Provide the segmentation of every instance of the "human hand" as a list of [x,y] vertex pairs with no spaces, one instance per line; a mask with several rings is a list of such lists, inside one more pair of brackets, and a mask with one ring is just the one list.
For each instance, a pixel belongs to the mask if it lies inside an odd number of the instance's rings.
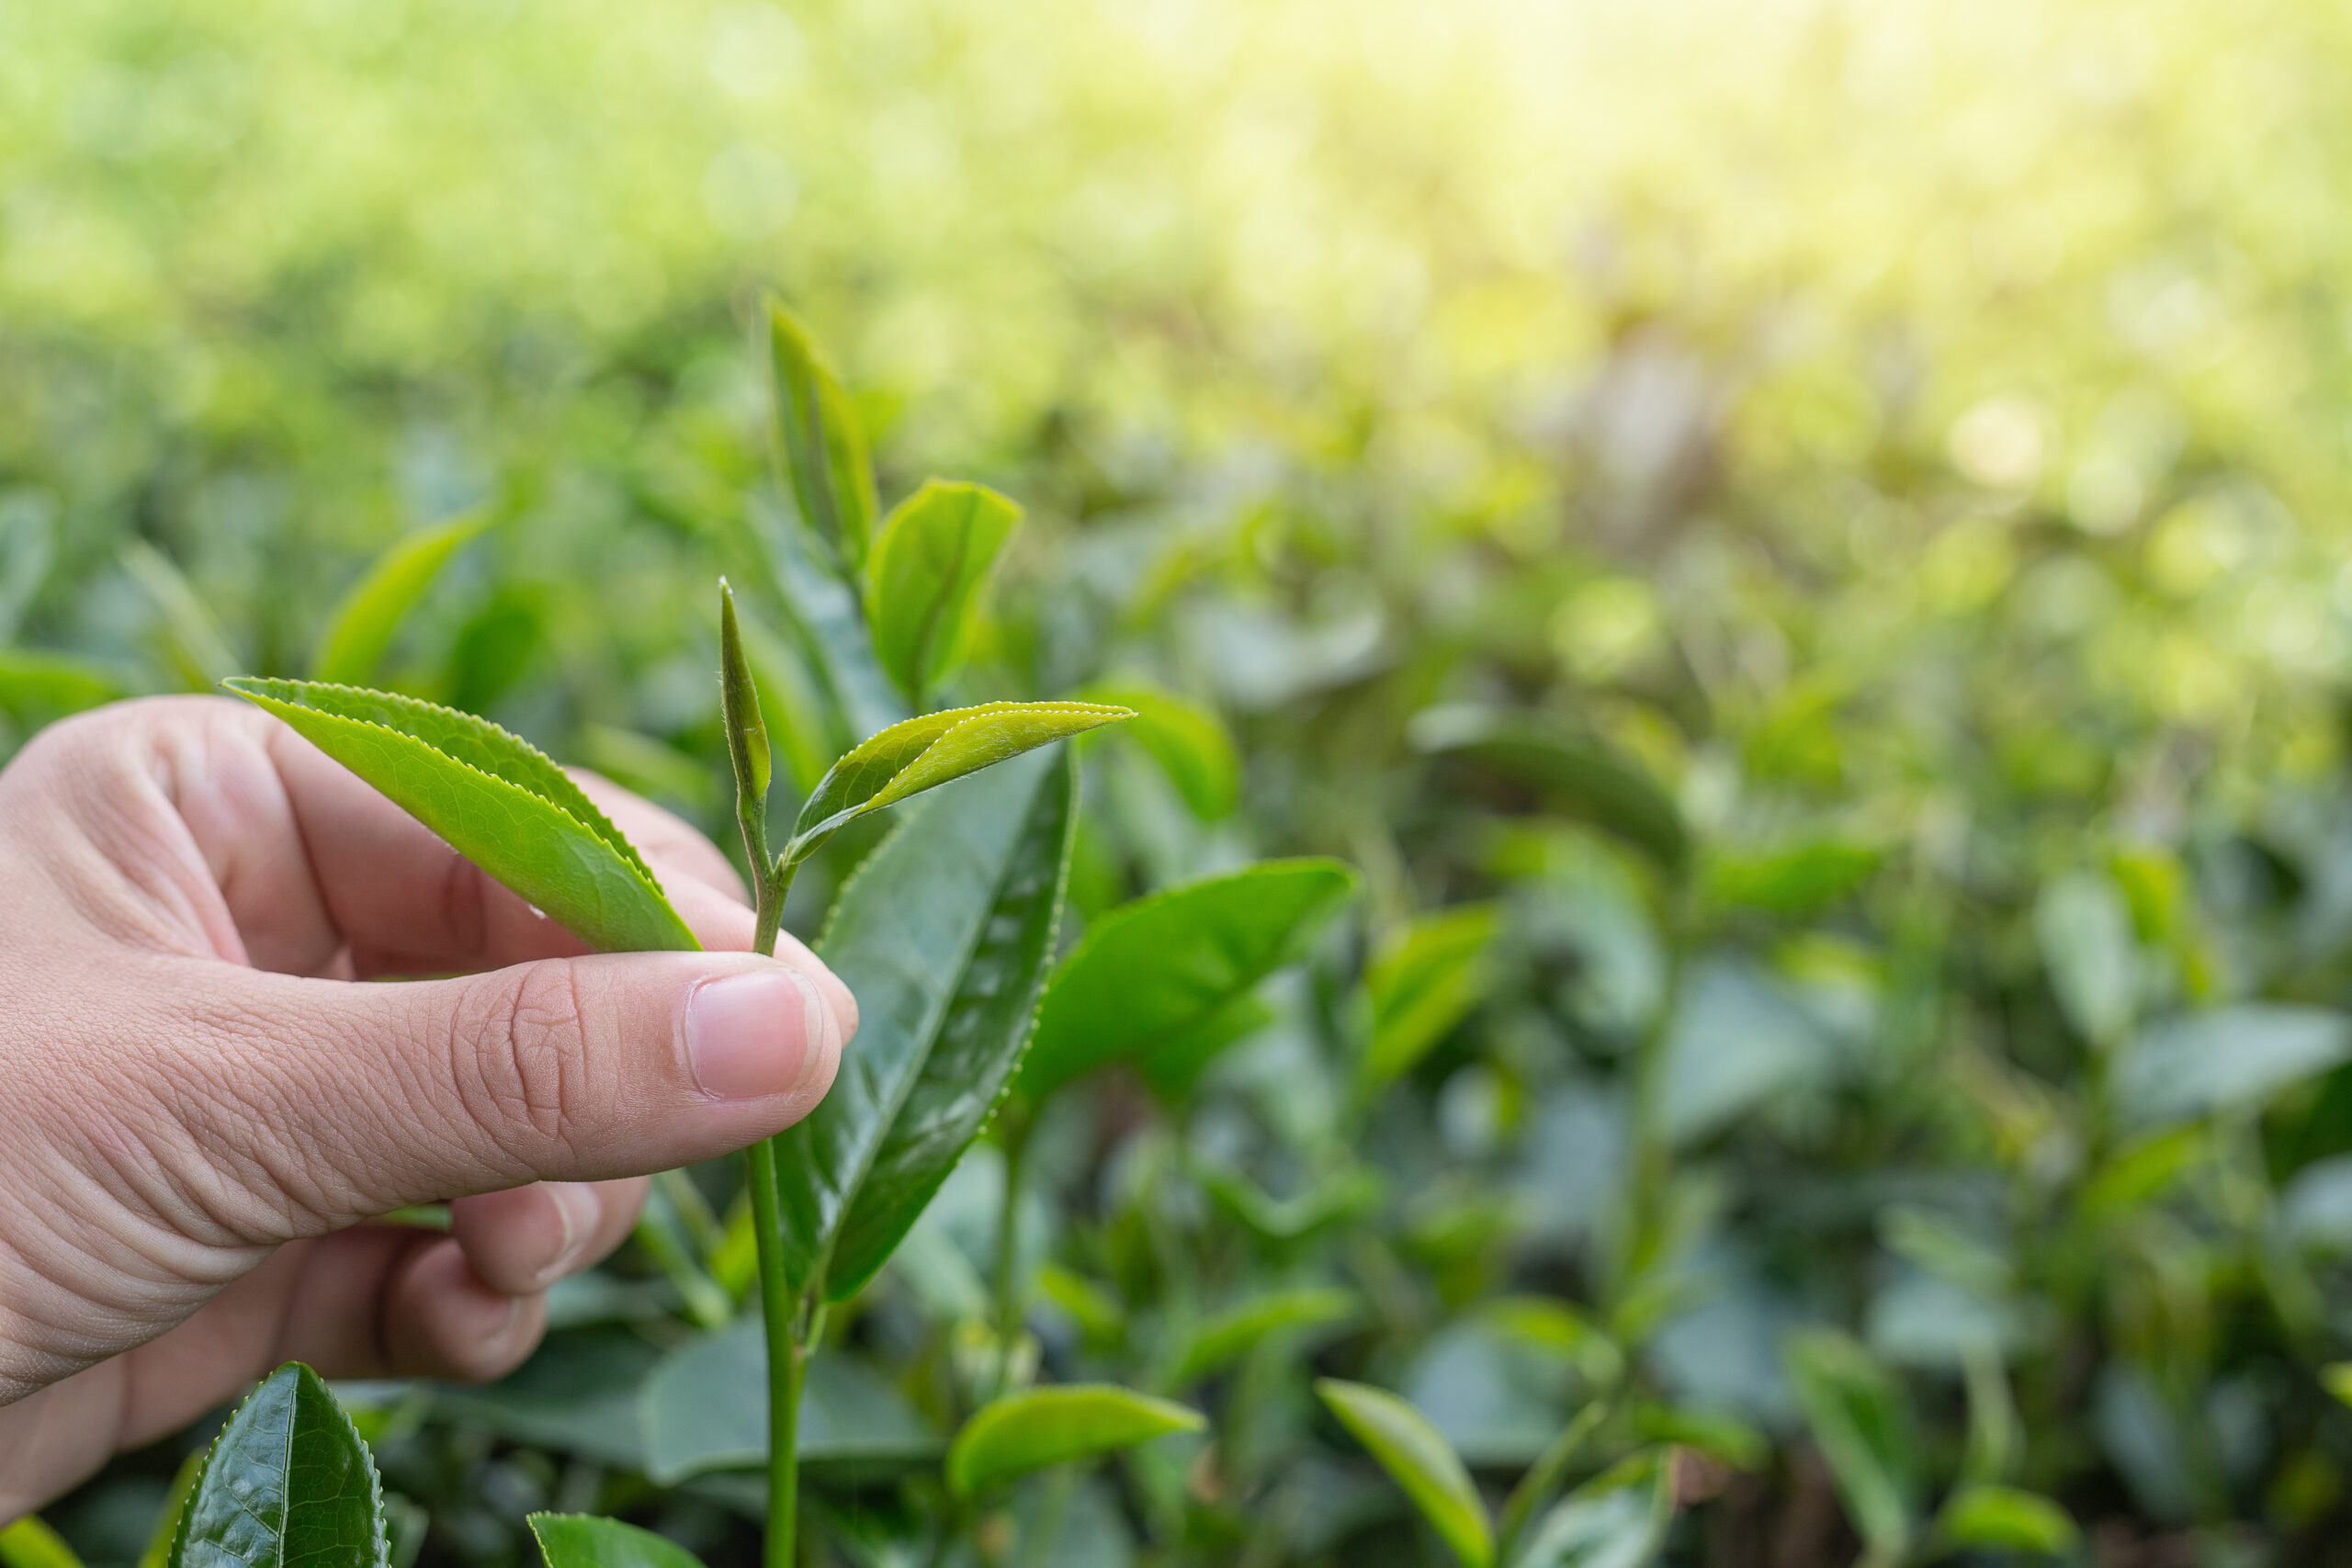
[[[0,1080],[10,1089],[0,1149],[0,1524],[40,1505],[124,1449],[151,1441],[224,1401],[277,1362],[299,1358],[330,1376],[495,1377],[520,1362],[541,1337],[546,1288],[603,1258],[629,1232],[648,1172],[713,1157],[789,1126],[822,1099],[856,1015],[847,989],[788,936],[775,961],[749,954],[754,919],[725,857],[678,819],[598,780],[582,782],[643,853],[708,953],[597,955],[267,714],[222,698],[120,703],[44,731],[0,775]],[[397,1208],[452,1199],[452,1235],[367,1223]]]

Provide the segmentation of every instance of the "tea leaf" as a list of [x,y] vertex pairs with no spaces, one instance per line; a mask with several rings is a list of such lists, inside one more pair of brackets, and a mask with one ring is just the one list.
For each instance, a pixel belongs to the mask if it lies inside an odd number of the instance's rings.
[[854,410],[828,361],[796,316],[779,301],[769,302],[769,339],[781,458],[804,522],[854,570],[865,558],[876,506],[875,487],[864,435]]
[[752,807],[763,804],[772,780],[773,759],[772,750],[756,686],[747,661],[731,588],[721,578],[721,682],[724,724],[739,792]]
[[1224,1051],[1273,1021],[1276,1012],[1252,994],[1245,993],[1190,1025],[1182,1027],[1138,1053],[1134,1066],[1154,1094],[1172,1105],[1189,1098],[1203,1073]]
[[539,1546],[547,1568],[703,1568],[699,1558],[662,1536],[612,1518],[542,1512],[527,1515],[527,1522]]
[[[638,1393],[646,1473],[664,1485],[713,1470],[754,1468],[766,1462],[769,1441],[765,1341],[760,1319],[752,1314],[721,1330],[695,1337],[662,1359]],[[819,1350],[808,1369],[799,1415],[797,1455],[802,1463],[894,1467],[935,1461],[942,1445],[939,1435],[897,1387],[865,1363],[842,1351]]]
[[1163,1383],[1173,1390],[1186,1387],[1242,1356],[1271,1337],[1288,1329],[1330,1325],[1350,1318],[1358,1311],[1358,1298],[1351,1292],[1334,1288],[1306,1288],[1273,1292],[1239,1303],[1196,1325],[1179,1343]]
[[530,745],[485,720],[411,698],[343,686],[241,677],[224,684],[270,712],[413,815],[475,863],[600,951],[693,950],[699,943],[669,904],[639,853],[557,765]]
[[1785,1367],[1808,1426],[1827,1463],[1855,1529],[1875,1554],[1898,1553],[1907,1546],[1913,1529],[1917,1456],[1908,1407],[1894,1379],[1860,1344],[1837,1330],[1820,1329],[1792,1335],[1783,1354]]
[[1678,805],[1644,769],[1597,737],[1542,725],[1530,719],[1483,715],[1456,716],[1442,709],[1417,722],[1415,741],[1425,751],[1455,755],[1479,768],[1511,778],[1533,789],[1545,806],[1589,822],[1645,852],[1665,870],[1678,874],[1688,863],[1690,840]]
[[311,678],[325,683],[358,684],[371,679],[403,619],[454,554],[486,530],[495,519],[474,513],[402,538],[383,553],[339,603],[322,635]]
[[1485,987],[1485,958],[1501,927],[1500,910],[1494,905],[1472,905],[1426,914],[1408,922],[1385,942],[1364,976],[1375,1010],[1374,1036],[1363,1067],[1368,1083],[1385,1084],[1410,1070],[1478,1001]]
[[1514,1560],[1511,1568],[1645,1568],[1658,1557],[1673,1516],[1675,1500],[1671,1450],[1638,1454],[1577,1489],[1547,1513],[1524,1551]]
[[2352,1055],[2352,1015],[2316,1006],[2248,1002],[2156,1021],[2123,1046],[2109,1085],[2120,1120],[2136,1128],[2165,1126],[2228,1109],[2256,1109],[2292,1085],[2337,1066]]
[[754,548],[761,570],[745,577],[763,585],[785,631],[836,709],[844,737],[833,754],[861,737],[872,735],[907,716],[907,705],[878,659],[858,593],[817,536],[797,519],[754,503],[746,531],[746,542]]
[[28,1515],[0,1529],[0,1568],[84,1568],[81,1560],[69,1544],[37,1516]]
[[854,818],[1061,739],[1132,716],[1128,710],[1085,703],[1034,704],[1001,702],[918,716],[893,726],[859,745],[835,763],[805,803],[782,858],[787,866],[806,858],[832,832]]
[[1315,1382],[1315,1393],[1397,1483],[1465,1568],[1488,1568],[1495,1551],[1492,1527],[1483,1503],[1459,1456],[1424,1416],[1405,1401],[1385,1391],[1340,1380],[1320,1379]]
[[984,1123],[1020,1060],[1055,944],[1075,817],[1073,764],[1067,756],[1035,755],[993,770],[926,805],[873,852],[842,892],[817,950],[861,1002],[857,1049],[845,1054],[833,1088],[815,1111],[777,1138],[778,1203],[786,1270],[796,1289],[845,1299],[878,1269]]
[[1055,1464],[1126,1449],[1170,1433],[1203,1430],[1206,1423],[1197,1411],[1109,1384],[1074,1384],[1037,1388],[1001,1397],[976,1413],[958,1433],[949,1451],[945,1474],[950,1487],[959,1496],[969,1496],[992,1484]]
[[310,1568],[380,1568],[389,1560],[379,1482],[369,1452],[335,1397],[307,1366],[290,1362],[266,1377],[238,1407],[216,1438],[180,1523],[170,1568],[279,1568],[298,1561]]
[[1982,1483],[1966,1486],[1951,1494],[1938,1516],[1937,1528],[1943,1539],[1957,1547],[1999,1551],[2024,1551],[2053,1556],[2072,1556],[2080,1541],[2080,1532],[2074,1520],[2061,1506],[2045,1496],[2003,1485]]
[[1040,1012],[1037,1036],[1014,1089],[1023,1103],[1035,1107],[1066,1082],[1122,1055],[1147,1053],[1211,1019],[1297,954],[1356,887],[1355,873],[1336,860],[1305,858],[1268,862],[1178,887],[1125,906],[1100,920],[1056,976]]
[[168,1568],[180,1521],[203,1472],[206,1455],[203,1450],[196,1450],[184,1460],[174,1476],[164,1507],[159,1511],[149,1540],[138,1562],[137,1568]]
[[983,486],[931,479],[889,514],[865,564],[865,609],[878,655],[899,686],[919,708],[925,694],[936,690],[959,662],[977,596],[986,576],[1023,515],[1020,506]]
[[1212,820],[1229,816],[1238,803],[1240,763],[1231,737],[1214,711],[1151,686],[1131,682],[1091,684],[1081,694],[1090,700],[1130,707],[1138,715],[1124,731],[1158,761],[1196,817]]
[[122,548],[120,558],[124,570],[141,586],[161,615],[163,649],[185,689],[204,692],[235,671],[241,665],[220,624],[178,568],[152,546],[135,540]]

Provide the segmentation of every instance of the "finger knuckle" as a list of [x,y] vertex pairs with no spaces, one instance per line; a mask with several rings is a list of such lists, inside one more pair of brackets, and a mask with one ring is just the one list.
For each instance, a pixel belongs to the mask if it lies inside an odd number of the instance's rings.
[[529,965],[497,993],[486,1017],[454,1055],[460,1089],[474,1117],[500,1145],[527,1164],[547,1149],[570,1147],[575,1141],[588,1080],[588,1011],[575,971],[568,963],[549,962]]

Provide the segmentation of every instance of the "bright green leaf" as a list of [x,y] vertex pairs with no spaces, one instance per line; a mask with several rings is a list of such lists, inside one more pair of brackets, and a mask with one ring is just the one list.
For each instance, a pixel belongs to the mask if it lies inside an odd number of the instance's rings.
[[1170,1105],[1189,1100],[1203,1073],[1225,1050],[1270,1024],[1276,1016],[1272,1009],[1247,992],[1188,1026],[1181,1027],[1141,1051],[1135,1059],[1136,1067],[1151,1091]]
[[1798,916],[1820,910],[1852,890],[1876,869],[1883,858],[1881,851],[1869,846],[1832,840],[1820,840],[1751,855],[1724,854],[1714,858],[1707,867],[1705,881],[1708,898],[1721,906],[1758,909],[1776,914]]
[[0,649],[0,708],[28,729],[116,699],[126,694],[120,681],[105,667],[71,655],[25,649]]
[[2062,1506],[2045,1496],[2007,1486],[1976,1483],[1956,1491],[1946,1502],[1938,1517],[1938,1530],[1950,1544],[1963,1549],[2032,1552],[2054,1556],[2072,1555],[2081,1538],[2074,1520]]
[[216,1439],[182,1518],[170,1568],[281,1568],[299,1562],[306,1568],[381,1568],[389,1554],[379,1477],[368,1449],[333,1393],[308,1367],[290,1362],[266,1377],[233,1413]]
[[539,1547],[547,1568],[702,1568],[699,1559],[666,1538],[613,1518],[537,1512],[526,1518]]
[[1855,1530],[1876,1554],[1899,1553],[1912,1536],[1918,1487],[1918,1449],[1906,1400],[1892,1374],[1860,1343],[1837,1330],[1816,1329],[1791,1335],[1782,1359],[1807,1424],[1828,1465]]
[[1195,816],[1211,820],[1226,818],[1235,809],[1239,796],[1240,761],[1229,732],[1212,710],[1152,686],[1129,681],[1091,684],[1080,694],[1089,700],[1129,707],[1138,716],[1123,731],[1157,760]]
[[2347,1406],[2352,1406],[2352,1361],[2332,1363],[2323,1368],[2319,1379],[2326,1392]]
[[464,855],[594,948],[604,951],[691,950],[699,946],[636,851],[556,764],[526,742],[482,719],[401,695],[300,682],[237,677],[225,684],[278,717],[428,826]]
[[28,1515],[0,1529],[0,1568],[83,1568],[82,1562],[68,1543],[38,1517]]
[[1014,1089],[1019,1100],[1034,1107],[1066,1082],[1123,1055],[1148,1054],[1211,1019],[1299,953],[1357,886],[1353,871],[1334,860],[1306,858],[1268,862],[1159,893],[1118,908],[1097,923],[1057,975],[1040,1012],[1037,1036]]
[[189,1499],[202,1475],[206,1455],[202,1449],[191,1452],[176,1470],[163,1508],[159,1511],[148,1542],[138,1562],[137,1568],[168,1568],[180,1523]]
[[1391,1081],[1412,1068],[1482,998],[1487,979],[1486,960],[1502,923],[1498,906],[1472,904],[1426,914],[1405,924],[1385,942],[1364,975],[1374,1012],[1374,1035],[1363,1066],[1366,1082],[1375,1086]]
[[866,740],[837,761],[805,803],[784,856],[788,864],[805,858],[830,834],[854,818],[1061,739],[1130,717],[1128,710],[1096,705],[1001,702],[918,716],[895,725]]
[[769,340],[781,459],[804,523],[832,547],[854,570],[863,562],[872,533],[877,500],[862,426],[831,367],[797,318],[779,301],[769,305]]
[[1394,1479],[1465,1568],[1487,1568],[1493,1560],[1494,1533],[1483,1502],[1458,1455],[1423,1415],[1395,1394],[1363,1384],[1322,1378],[1314,1384],[1317,1394]]
[[1675,1508],[1672,1450],[1652,1450],[1635,1456],[1574,1491],[1546,1514],[1510,1568],[1645,1568],[1660,1555]]
[[721,670],[722,716],[743,810],[763,810],[772,780],[773,752],[758,694],[744,648],[733,594],[723,577],[721,581]]
[[1181,1390],[1218,1371],[1273,1336],[1289,1330],[1332,1325],[1352,1317],[1359,1308],[1358,1299],[1351,1292],[1335,1288],[1302,1288],[1267,1292],[1216,1314],[1193,1325],[1175,1348],[1168,1374],[1159,1381],[1169,1388]]
[[849,1295],[879,1268],[982,1126],[1019,1062],[1055,945],[1074,820],[1074,767],[1067,755],[1035,755],[991,770],[927,804],[871,854],[842,893],[817,950],[861,1002],[856,1049],[845,1053],[832,1089],[813,1112],[775,1139],[782,1250],[796,1290],[820,1286],[835,1301]]
[[957,1434],[947,1457],[946,1474],[949,1486],[957,1495],[969,1497],[989,1486],[1051,1465],[1121,1450],[1170,1433],[1201,1430],[1206,1424],[1197,1411],[1108,1384],[1070,1384],[1032,1389],[1002,1397],[978,1411]]
[[358,685],[373,678],[401,622],[453,555],[488,528],[494,519],[478,514],[467,516],[408,536],[385,551],[338,604],[321,636],[312,678],[320,682]]
[[865,611],[877,655],[899,686],[919,708],[959,665],[978,595],[995,560],[1022,518],[1021,507],[994,491],[974,484],[932,479],[889,513],[865,563]]

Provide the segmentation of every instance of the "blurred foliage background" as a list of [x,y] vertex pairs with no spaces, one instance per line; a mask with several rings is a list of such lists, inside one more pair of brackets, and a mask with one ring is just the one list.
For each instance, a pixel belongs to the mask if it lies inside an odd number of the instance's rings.
[[[1147,679],[1217,714],[1240,758],[1238,810],[1114,742],[1090,754],[1083,910],[1267,853],[1335,853],[1366,878],[1357,908],[1176,1111],[1114,1076],[1070,1100],[1039,1169],[1042,1354],[1135,1377],[1200,1314],[1272,1286],[1344,1292],[1350,1307],[1197,1382],[1216,1445],[1023,1500],[1066,1525],[1023,1562],[1442,1562],[1305,1385],[1320,1370],[1406,1392],[1498,1488],[1603,1382],[1626,1434],[1692,1443],[1669,1562],[1764,1566],[1967,1552],[1927,1524],[1955,1489],[1996,1481],[2056,1499],[2081,1530],[2043,1544],[2102,1564],[2343,1562],[2352,1423],[2322,1372],[2352,1351],[2352,799],[2345,786],[2352,420],[2351,13],[2324,5],[1351,0],[621,5],[616,0],[0,0],[0,695],[12,737],[103,697],[305,668],[334,600],[394,540],[475,507],[494,517],[403,627],[385,674],[650,792],[726,838],[711,590],[752,493],[773,494],[755,302],[777,289],[830,344],[873,434],[886,501],[937,471],[991,482],[1029,507],[967,690],[981,696]],[[694,1316],[654,1236],[570,1299],[552,1357],[508,1397],[368,1390],[390,1484],[424,1507],[407,1550],[487,1568],[526,1560],[525,1507],[613,1506],[736,1562],[752,1538],[727,1472],[657,1488],[595,1437]],[[979,1329],[994,1171],[983,1148],[882,1283],[850,1347],[921,1410]],[[1398,1083],[1356,1094],[1385,953],[1466,953]],[[130,1562],[174,1457],[131,1458],[52,1514],[94,1563]],[[889,1481],[852,1468],[833,1486],[842,1562],[895,1562]],[[1820,1392],[1825,1366],[1863,1402],[1897,1542]],[[722,1220],[732,1175],[695,1173]]]

